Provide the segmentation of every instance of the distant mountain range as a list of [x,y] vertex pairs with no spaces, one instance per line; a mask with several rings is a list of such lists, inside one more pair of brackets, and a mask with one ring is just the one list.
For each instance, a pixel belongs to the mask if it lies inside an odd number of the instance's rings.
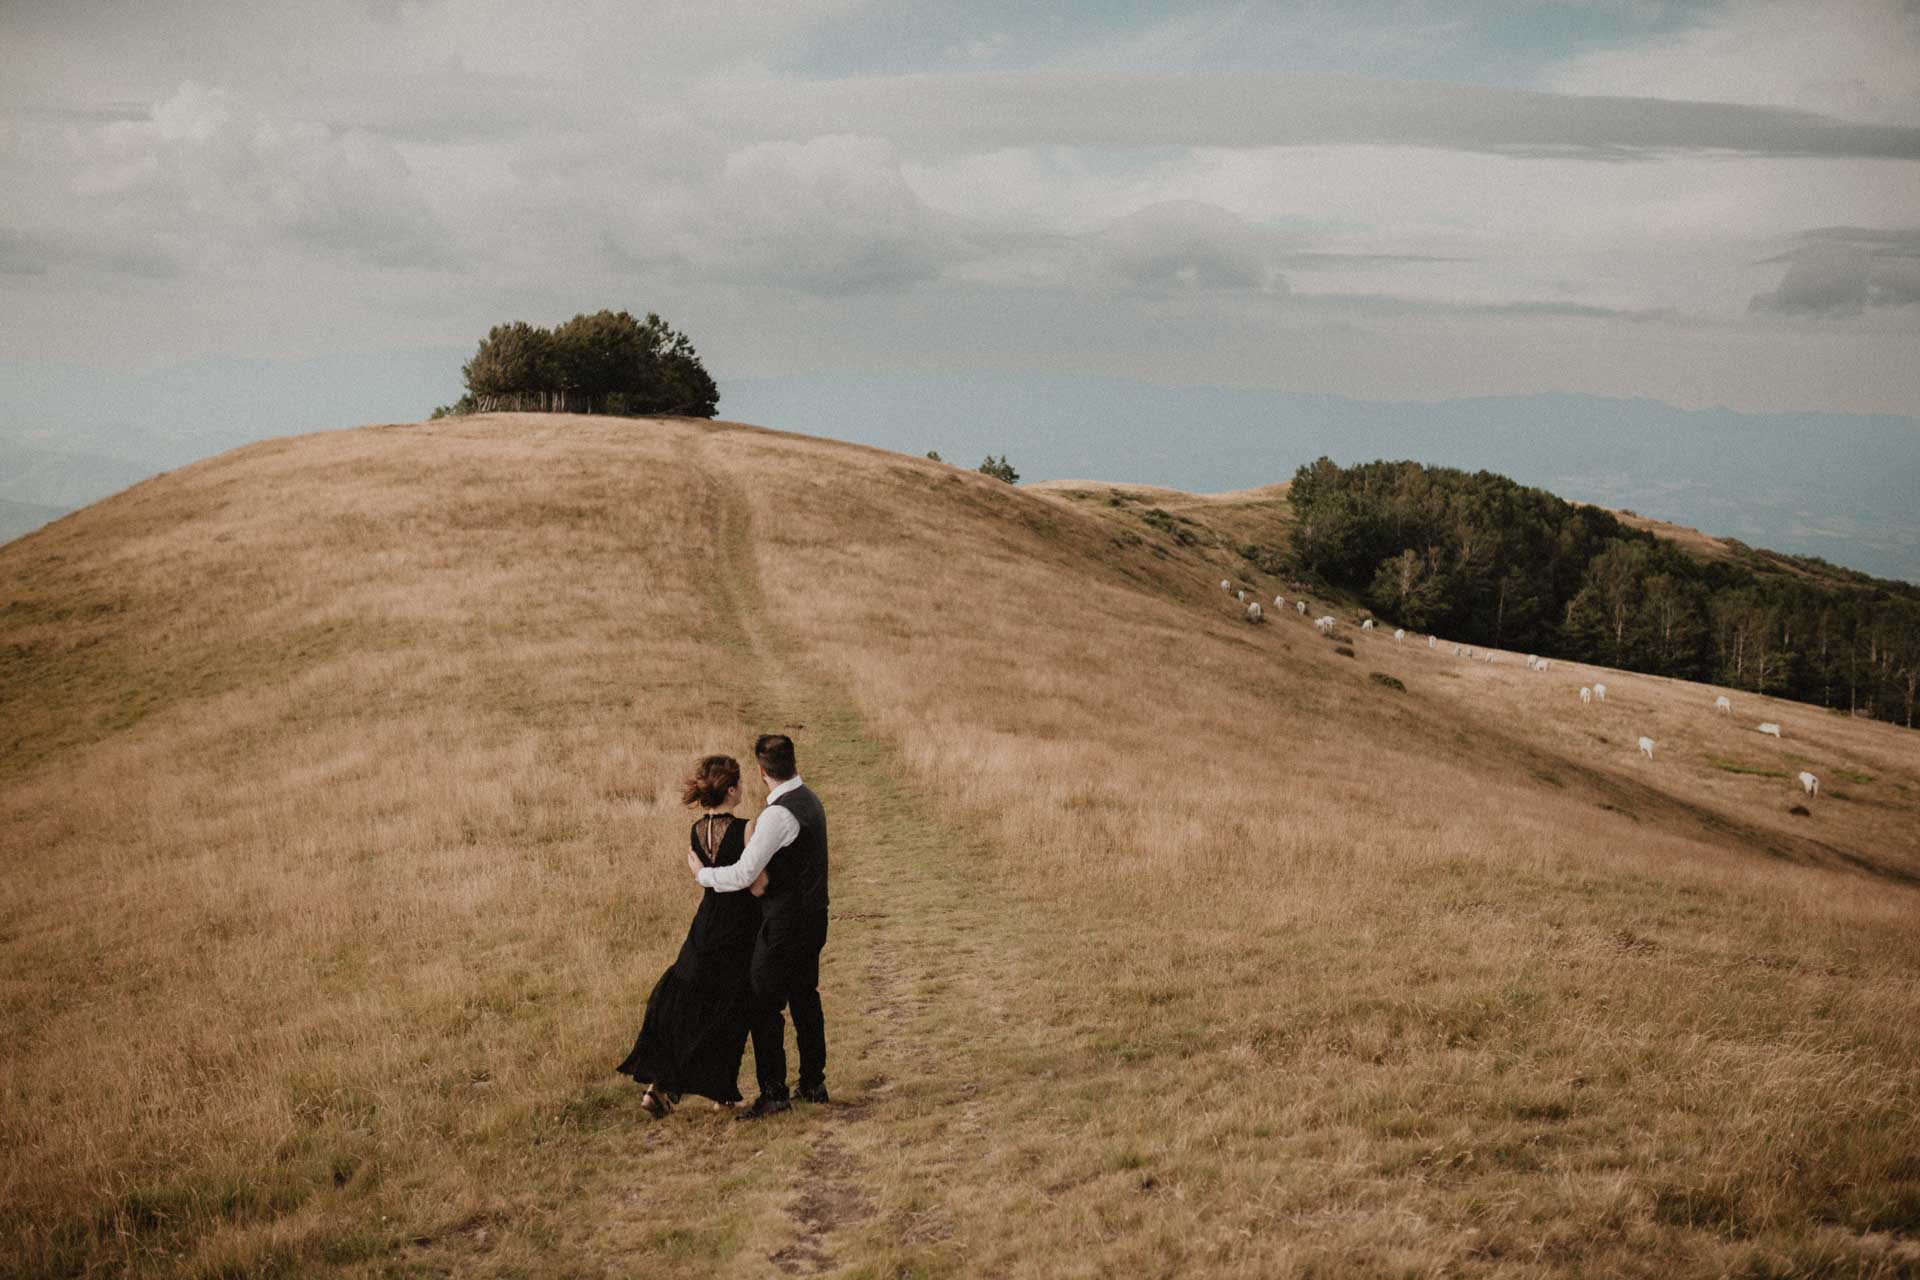
[[[1259,389],[1157,386],[1122,379],[1050,374],[814,374],[723,380],[721,416],[972,464],[989,452],[1007,455],[1026,479],[1086,478],[1217,492],[1289,479],[1296,467],[1323,453],[1344,464],[1389,457],[1495,471],[1572,499],[1626,509],[1772,549],[1820,557],[1877,575],[1920,582],[1920,417],[1687,410],[1651,400],[1548,393],[1411,404]],[[87,368],[1,363],[0,500],[32,509],[0,518],[0,537],[18,536],[22,524],[98,499],[143,477],[256,439],[379,421],[412,421],[456,397],[464,349],[437,348],[291,362],[227,360],[108,375]]]
[[15,502],[0,498],[0,544],[38,528],[66,513],[67,509]]

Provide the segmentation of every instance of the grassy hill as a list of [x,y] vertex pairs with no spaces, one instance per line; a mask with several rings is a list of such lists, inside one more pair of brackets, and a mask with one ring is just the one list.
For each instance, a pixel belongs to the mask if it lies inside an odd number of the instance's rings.
[[[1251,627],[1218,581],[1283,591],[1236,550],[1286,518],[1278,495],[1013,487],[925,460],[725,423],[501,415],[274,440],[166,474],[0,549],[0,992],[0,1274],[381,1275],[1895,1275],[1920,1265],[1920,753],[1904,730],[1747,695],[1717,718],[1710,687],[1563,664],[1542,674],[1350,628],[1326,639],[1293,612]],[[834,816],[834,919],[823,972],[835,1102],[748,1127],[690,1107],[656,1125],[613,1071],[694,907],[674,782],[691,758],[785,727]],[[1607,701],[1582,709],[1573,691],[1599,679]]]

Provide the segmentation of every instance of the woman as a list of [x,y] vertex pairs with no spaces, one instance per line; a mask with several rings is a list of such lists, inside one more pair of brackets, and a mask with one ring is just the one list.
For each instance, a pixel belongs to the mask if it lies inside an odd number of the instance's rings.
[[[634,1048],[617,1070],[648,1086],[640,1106],[655,1118],[665,1117],[685,1093],[698,1093],[725,1107],[742,1099],[736,1081],[748,1034],[749,968],[761,918],[760,896],[767,880],[763,872],[747,894],[705,891],[677,960],[664,972],[649,997],[643,1024]],[[730,812],[740,800],[740,765],[731,756],[702,757],[684,786],[683,803],[705,810],[691,829],[691,850],[708,866],[725,866],[737,861],[744,849],[747,823]]]

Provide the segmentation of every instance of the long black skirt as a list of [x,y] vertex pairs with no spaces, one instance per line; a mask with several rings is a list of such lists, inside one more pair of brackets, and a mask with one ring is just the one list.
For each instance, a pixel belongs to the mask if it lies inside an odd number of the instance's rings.
[[667,1092],[697,1094],[721,1102],[741,1101],[738,1078],[749,1029],[749,998],[745,992],[723,993],[700,989],[681,979],[671,965],[662,975],[648,999],[643,1025],[632,1051],[617,1069],[641,1083],[650,1083]]

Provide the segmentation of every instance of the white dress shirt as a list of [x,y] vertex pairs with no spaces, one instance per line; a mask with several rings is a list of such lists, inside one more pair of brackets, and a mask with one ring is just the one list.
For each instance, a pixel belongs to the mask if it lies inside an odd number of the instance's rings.
[[738,860],[732,865],[701,868],[697,875],[698,883],[720,892],[731,892],[748,888],[764,870],[774,854],[792,843],[799,833],[799,823],[790,810],[773,803],[777,798],[801,786],[803,780],[797,775],[774,787],[769,793],[767,806],[759,816],[752,835]]

